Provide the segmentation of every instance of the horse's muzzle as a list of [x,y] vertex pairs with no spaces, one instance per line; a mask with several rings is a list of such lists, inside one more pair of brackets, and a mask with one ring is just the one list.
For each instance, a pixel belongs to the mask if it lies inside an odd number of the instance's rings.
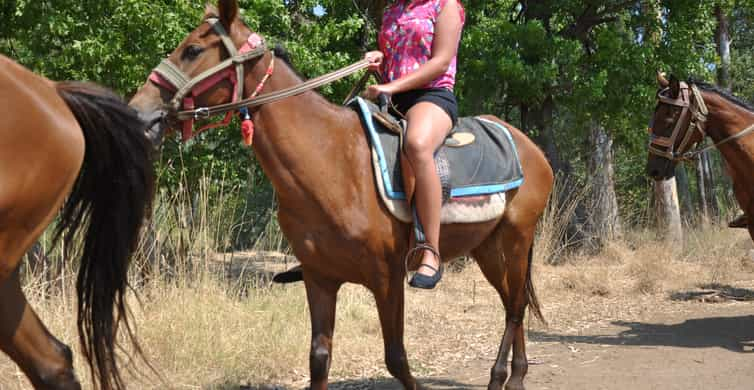
[[151,143],[155,150],[159,149],[162,143],[166,131],[168,127],[166,117],[167,119],[167,113],[162,110],[157,110],[150,113],[146,113],[139,111],[139,118],[145,123],[145,134]]

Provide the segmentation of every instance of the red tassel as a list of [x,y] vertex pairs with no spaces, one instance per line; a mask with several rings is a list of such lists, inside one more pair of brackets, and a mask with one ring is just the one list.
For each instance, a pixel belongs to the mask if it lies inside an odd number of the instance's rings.
[[251,119],[246,119],[242,121],[241,129],[244,142],[246,146],[251,146],[252,144],[254,132],[254,125]]

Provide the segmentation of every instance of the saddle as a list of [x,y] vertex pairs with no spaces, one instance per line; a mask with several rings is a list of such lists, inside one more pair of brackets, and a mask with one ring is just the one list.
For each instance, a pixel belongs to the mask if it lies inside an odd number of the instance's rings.
[[[524,178],[515,145],[509,131],[502,124],[478,117],[460,118],[457,126],[450,132],[444,143],[435,154],[435,160],[443,191],[442,223],[473,223],[496,219],[505,211],[505,193],[522,185]],[[415,222],[414,213],[410,205],[415,185],[415,179],[408,163],[402,160],[402,140],[405,133],[405,121],[396,118],[385,109],[358,97],[346,103],[359,114],[370,142],[376,184],[381,197],[388,210],[398,219],[408,223]]]
[[[497,219],[503,214],[506,204],[506,192],[522,186],[524,180],[515,144],[508,129],[502,124],[482,118],[461,118],[457,126],[450,132],[443,145],[436,154],[435,159],[438,172],[443,188],[443,205],[441,211],[441,223],[476,223]],[[392,115],[385,109],[358,97],[348,101],[346,105],[358,112],[370,143],[375,183],[381,199],[391,214],[402,222],[414,224],[414,235],[418,242],[423,234],[415,212],[409,203],[414,191],[415,179],[407,163],[401,161],[402,140],[406,130],[406,123]],[[277,283],[292,283],[304,280],[300,265],[274,276],[273,281]]]

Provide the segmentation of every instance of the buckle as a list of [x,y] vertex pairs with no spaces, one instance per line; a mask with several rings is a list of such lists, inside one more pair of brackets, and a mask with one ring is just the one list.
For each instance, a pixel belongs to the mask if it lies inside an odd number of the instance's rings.
[[210,112],[208,107],[203,107],[196,109],[193,111],[194,119],[206,119],[210,117]]

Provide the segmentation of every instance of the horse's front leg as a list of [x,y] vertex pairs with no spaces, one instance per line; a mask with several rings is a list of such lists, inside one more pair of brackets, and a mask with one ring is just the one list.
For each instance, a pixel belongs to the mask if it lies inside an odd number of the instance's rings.
[[314,273],[304,271],[304,279],[310,313],[312,331],[310,359],[311,390],[326,390],[328,386],[328,376],[332,355],[332,341],[335,317],[337,293],[342,283],[329,280]]
[[375,297],[382,329],[385,352],[385,361],[389,372],[402,383],[406,390],[414,390],[420,388],[410,371],[403,338],[404,334],[404,274],[400,270],[391,274],[381,287],[373,291]]

